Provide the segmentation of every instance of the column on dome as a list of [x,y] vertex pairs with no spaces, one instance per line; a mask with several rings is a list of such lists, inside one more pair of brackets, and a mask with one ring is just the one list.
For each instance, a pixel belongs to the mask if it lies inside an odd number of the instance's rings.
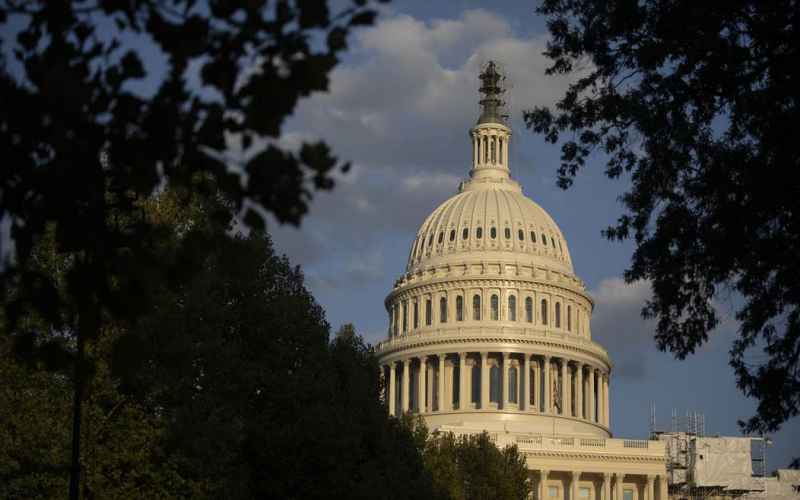
[[531,387],[531,374],[530,353],[524,353],[523,374],[523,391],[524,397],[520,401],[520,410],[527,411],[530,409],[532,388]]
[[438,370],[438,393],[437,400],[438,404],[437,409],[440,412],[444,411],[447,407],[445,395],[445,368],[446,354],[439,354],[438,357],[439,361]]
[[417,409],[419,414],[426,413],[426,386],[425,382],[427,369],[427,361],[426,356],[420,356],[419,359],[420,364],[417,382],[418,382],[417,397]]
[[546,491],[545,489],[546,485],[549,475],[549,470],[545,469],[540,469],[540,477],[538,487],[538,494],[537,498],[540,500],[544,500]]
[[605,424],[608,428],[610,425],[610,396],[609,392],[610,388],[610,372],[606,372],[604,379],[604,386],[605,408]]
[[533,394],[533,407],[536,411],[541,412],[541,404],[540,406],[541,396],[540,392],[541,388],[541,361],[538,357],[532,362],[534,363],[533,370],[532,390]]
[[624,474],[618,473],[614,474],[613,496],[614,496],[613,500],[622,500],[621,493],[622,495],[622,487],[624,476]]
[[578,500],[578,483],[580,476],[580,471],[572,470],[570,476],[570,493],[569,500]]
[[509,353],[503,351],[502,356],[502,375],[501,398],[501,403],[504,410],[508,408],[510,404],[509,397]]
[[589,406],[589,420],[595,423],[596,419],[596,408],[595,385],[595,368],[591,366],[588,372],[589,378]]
[[576,409],[577,417],[582,419],[585,418],[584,403],[584,394],[583,387],[584,383],[583,374],[583,363],[579,362],[576,362]]
[[468,403],[467,378],[466,368],[467,354],[466,352],[462,352],[458,354],[459,356],[459,403],[458,401],[459,410],[463,411],[468,408]]
[[646,500],[655,500],[655,492],[654,485],[655,475],[647,475],[646,490]]
[[567,401],[568,403],[567,392],[568,379],[567,376],[567,358],[561,358],[560,366],[561,370],[561,392],[560,396],[561,402],[560,404],[561,408],[561,414],[566,416],[568,413]]
[[550,363],[551,359],[549,355],[545,355],[542,367],[543,377],[543,398],[541,408],[542,413],[549,413],[552,411],[551,407],[552,403],[550,373]]
[[480,381],[481,385],[480,398],[480,405],[481,409],[488,409],[490,396],[489,392],[490,388],[489,379],[489,375],[488,352],[480,352],[481,362],[481,372]]
[[390,375],[389,376],[389,399],[388,403],[389,413],[392,416],[396,416],[396,364],[394,361],[389,364]]
[[610,486],[611,482],[610,473],[603,473],[602,488],[602,500],[611,500],[610,495]]
[[659,496],[658,500],[668,500],[668,484],[667,479],[665,475],[662,474],[658,476],[659,480]]
[[407,413],[409,409],[410,389],[410,379],[409,375],[410,367],[410,359],[406,359],[402,361],[403,365],[403,369],[401,385],[401,409],[402,413]]

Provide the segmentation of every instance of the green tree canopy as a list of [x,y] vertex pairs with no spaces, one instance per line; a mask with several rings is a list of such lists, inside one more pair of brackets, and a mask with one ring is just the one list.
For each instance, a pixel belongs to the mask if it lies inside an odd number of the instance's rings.
[[795,263],[800,252],[800,151],[794,142],[800,134],[799,66],[800,6],[796,0],[759,1],[687,2],[667,0],[543,0],[537,12],[546,16],[550,35],[546,54],[553,62],[548,74],[575,74],[576,79],[554,109],[536,108],[524,114],[528,126],[554,144],[564,138],[558,184],[567,189],[592,153],[603,153],[607,159],[605,173],[613,179],[630,173],[631,187],[621,198],[625,211],[604,234],[610,239],[634,238],[636,248],[625,280],[651,280],[653,295],[643,309],[644,316],[657,319],[656,341],[659,348],[684,358],[705,342],[720,320],[712,302],[719,294],[732,292],[742,300],[735,315],[741,325],[729,357],[742,391],[758,400],[757,414],[743,424],[744,431],[773,431],[800,411],[800,267]]
[[403,425],[411,430],[418,447],[423,450],[425,465],[433,478],[436,498],[445,498],[453,500],[524,500],[529,498],[532,490],[525,458],[516,446],[508,446],[502,449],[497,447],[487,432],[479,434],[456,436],[452,433],[440,433],[430,434],[422,419],[406,415],[403,419]]

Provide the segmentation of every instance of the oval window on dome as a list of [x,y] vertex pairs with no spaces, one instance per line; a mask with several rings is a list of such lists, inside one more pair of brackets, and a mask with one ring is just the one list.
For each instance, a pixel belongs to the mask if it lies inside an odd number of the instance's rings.
[[462,232],[462,239],[466,240],[467,238],[468,240],[469,230],[468,228],[464,228]]
[[545,234],[543,233],[541,234],[542,242],[545,245],[547,245],[547,238]]
[[511,239],[511,232],[510,228],[505,228],[504,233],[505,238],[507,239]]
[[534,243],[536,243],[536,239],[535,232],[533,231],[530,232],[531,240]]
[[480,227],[479,226],[476,230],[476,237],[477,239],[481,239],[482,237],[482,228]]
[[451,242],[455,240],[456,233],[455,229],[452,229],[450,233],[449,241],[451,241]]
[[524,241],[524,231],[521,229],[519,229],[518,232],[518,238],[520,241]]
[[555,250],[556,247],[555,237],[551,237],[551,242],[552,246]]
[[497,232],[495,227],[492,227],[490,230],[490,235],[492,239],[495,239],[497,236]]
[[438,244],[442,244],[444,236],[444,233],[440,231],[438,239]]

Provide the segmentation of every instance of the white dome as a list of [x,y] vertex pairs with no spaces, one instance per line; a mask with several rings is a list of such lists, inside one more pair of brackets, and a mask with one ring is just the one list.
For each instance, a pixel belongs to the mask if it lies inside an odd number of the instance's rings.
[[461,185],[459,193],[447,200],[431,213],[420,227],[410,253],[406,272],[413,273],[418,270],[448,262],[464,262],[472,260],[511,261],[525,262],[570,274],[574,274],[567,244],[560,229],[546,211],[523,194],[518,184],[510,179],[497,176],[490,181],[486,179],[474,179]]

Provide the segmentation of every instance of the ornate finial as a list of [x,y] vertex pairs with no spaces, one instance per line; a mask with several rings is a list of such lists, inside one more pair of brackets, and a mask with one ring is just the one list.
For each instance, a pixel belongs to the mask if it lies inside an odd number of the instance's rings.
[[479,77],[482,83],[480,89],[482,96],[480,103],[482,111],[477,123],[485,123],[494,122],[504,124],[508,115],[504,114],[502,109],[506,102],[501,99],[501,95],[506,91],[503,85],[506,77],[498,71],[497,64],[493,61],[489,61],[485,68]]

